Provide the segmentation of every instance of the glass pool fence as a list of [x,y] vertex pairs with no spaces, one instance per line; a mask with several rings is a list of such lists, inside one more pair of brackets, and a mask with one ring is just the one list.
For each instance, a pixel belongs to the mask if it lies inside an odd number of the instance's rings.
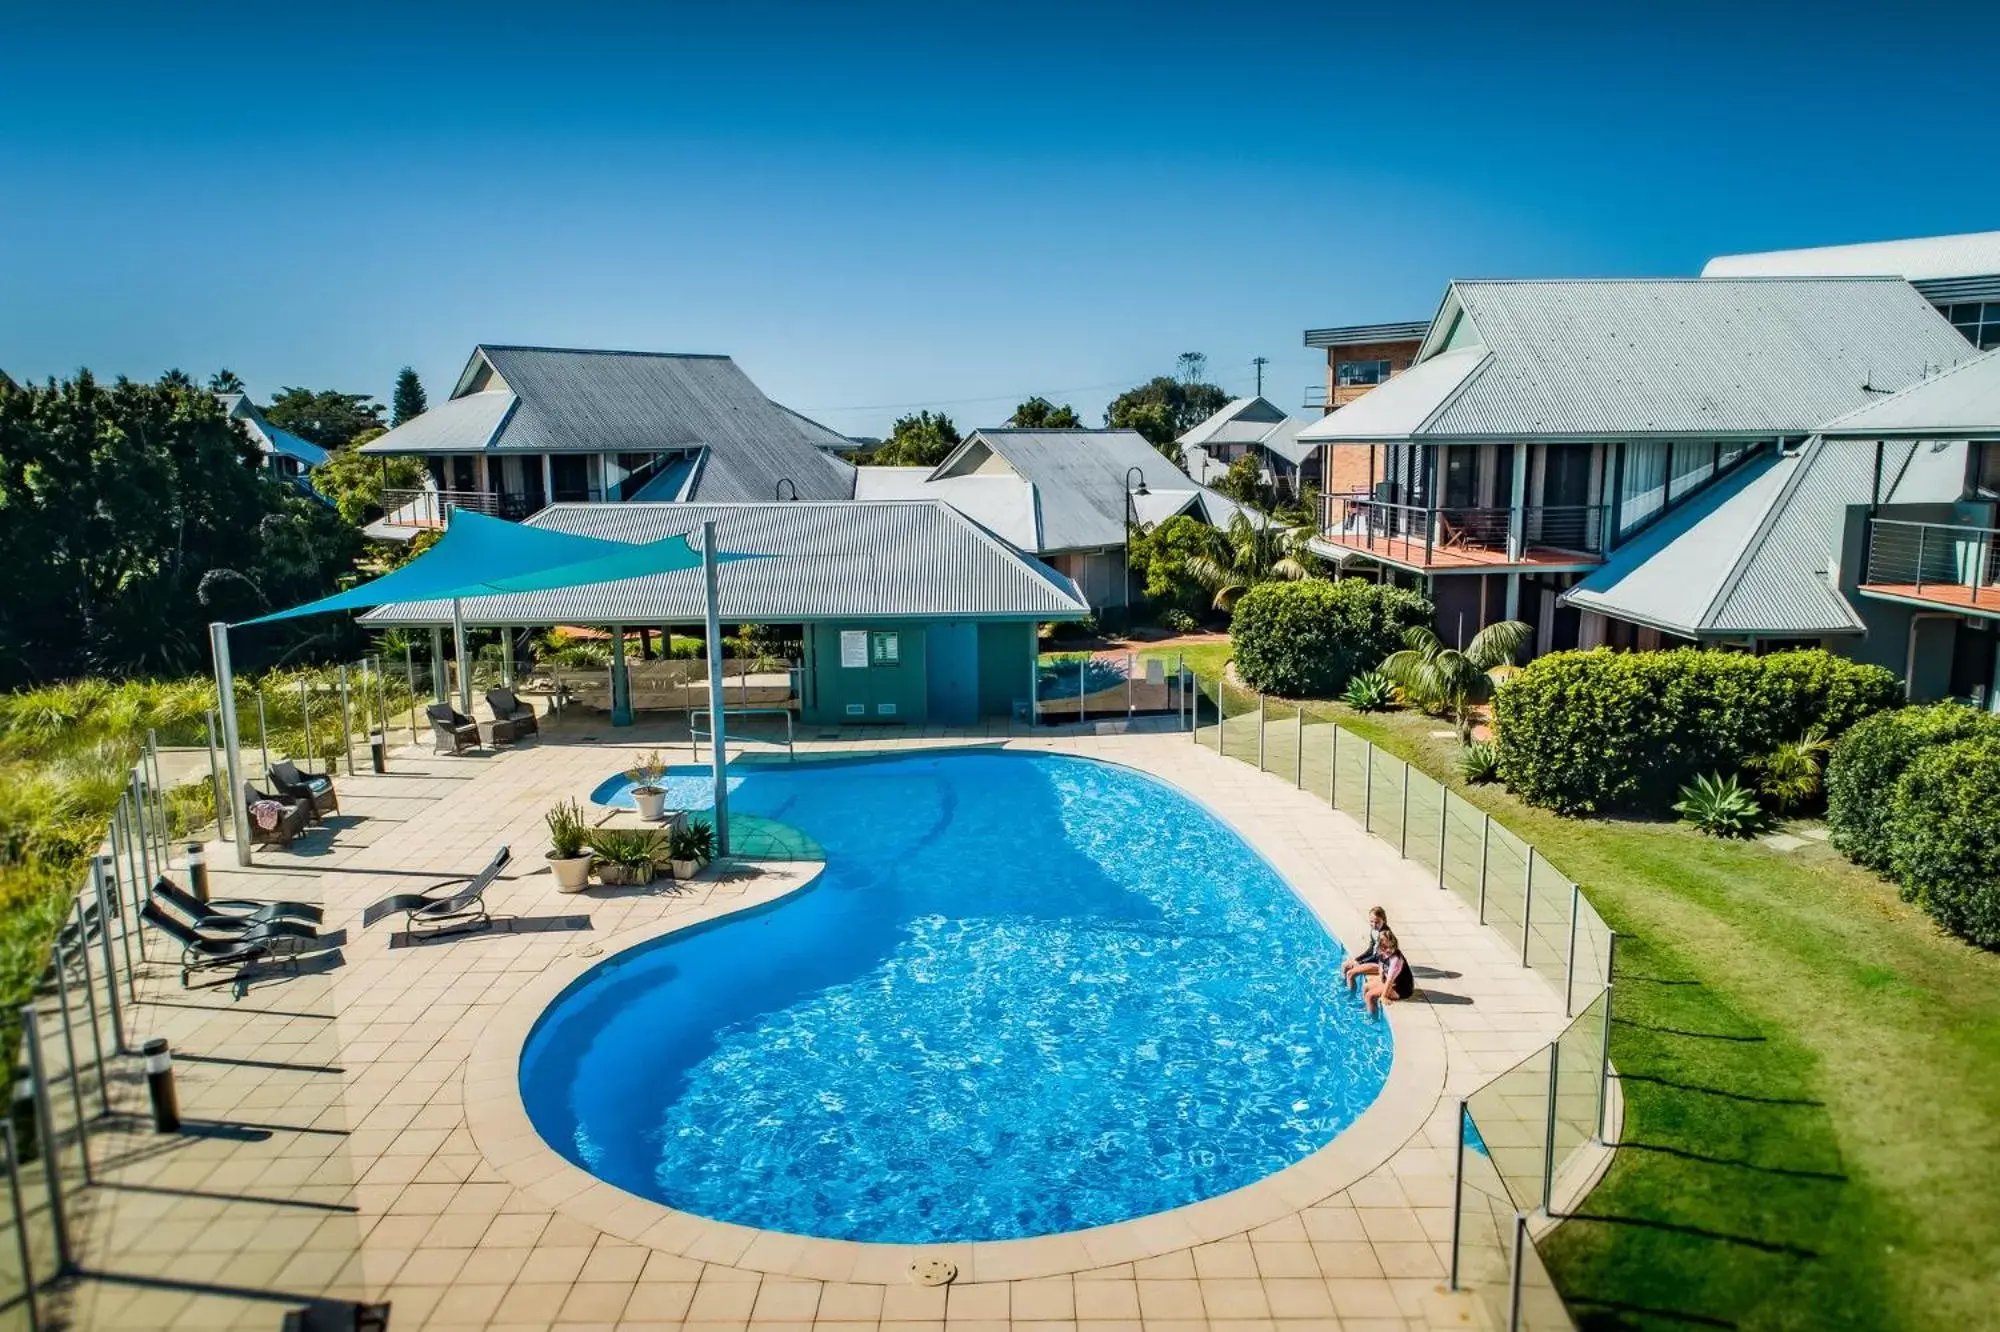
[[1436,779],[1307,706],[1258,694],[1226,680],[1190,675],[1179,716],[1192,741],[1312,793],[1433,875],[1438,888],[1455,894],[1516,953],[1522,966],[1543,973],[1562,994],[1569,1024],[1555,1041],[1462,1100],[1452,1245],[1453,1288],[1471,1292],[1498,1326],[1513,1329],[1572,1329],[1574,1325],[1535,1246],[1588,1182],[1608,1143],[1609,1035],[1616,939],[1580,889],[1527,842]]

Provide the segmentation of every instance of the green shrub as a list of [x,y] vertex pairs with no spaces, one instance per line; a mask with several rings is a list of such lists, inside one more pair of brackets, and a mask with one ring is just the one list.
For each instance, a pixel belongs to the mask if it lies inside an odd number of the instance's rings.
[[1680,799],[1671,807],[1687,822],[1705,834],[1720,838],[1738,838],[1751,836],[1763,826],[1766,820],[1765,812],[1756,795],[1734,775],[1712,774],[1698,777],[1680,789]]
[[1238,675],[1249,688],[1290,697],[1334,697],[1359,672],[1369,669],[1403,646],[1403,633],[1410,628],[1429,625],[1435,616],[1431,602],[1414,592],[1358,579],[1265,582],[1250,588],[1236,601],[1230,636]]
[[1728,772],[1815,727],[1835,737],[1863,718],[1896,704],[1901,692],[1892,673],[1814,649],[1760,656],[1692,649],[1623,654],[1606,649],[1548,654],[1513,673],[1495,695],[1494,722],[1502,750],[1498,776],[1528,802],[1569,813],[1618,810],[1657,812],[1669,807],[1680,787],[1702,772]]
[[1906,900],[1915,901],[1943,927],[1985,948],[2000,948],[2000,735],[1990,731],[1924,747],[1907,765],[1890,797],[1889,840],[1891,867]]
[[1770,800],[1775,808],[1782,813],[1802,813],[1817,803],[1824,791],[1824,769],[1831,746],[1821,727],[1813,726],[1801,737],[1784,743],[1767,753],[1747,760],[1744,766],[1756,781],[1759,795]]
[[1200,629],[1200,621],[1191,613],[1177,605],[1169,608],[1158,617],[1161,626],[1179,633],[1191,633]]
[[1456,763],[1462,778],[1469,784],[1483,784],[1495,780],[1499,758],[1498,746],[1489,741],[1474,741],[1464,747]]
[[1971,736],[2000,736],[2000,719],[1965,705],[1948,702],[1881,713],[1853,726],[1834,746],[1826,769],[1827,822],[1832,844],[1857,863],[1887,874],[1892,868],[1893,795],[1904,769],[1923,751]]

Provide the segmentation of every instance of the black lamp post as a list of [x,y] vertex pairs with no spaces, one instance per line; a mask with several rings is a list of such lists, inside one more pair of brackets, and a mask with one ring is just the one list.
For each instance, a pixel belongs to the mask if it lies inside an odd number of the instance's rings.
[[[1125,477],[1125,541],[1123,561],[1124,583],[1122,605],[1129,613],[1130,593],[1130,544],[1136,517],[1135,495],[1142,496],[1149,494],[1141,468],[1136,465],[1128,468]],[[1138,480],[1136,491],[1133,485],[1133,478],[1136,473]]]

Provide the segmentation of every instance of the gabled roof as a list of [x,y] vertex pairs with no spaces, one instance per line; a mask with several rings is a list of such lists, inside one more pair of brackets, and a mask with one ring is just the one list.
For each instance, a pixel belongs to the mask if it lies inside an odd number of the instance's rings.
[[1020,551],[1034,552],[1043,550],[1035,486],[1017,475],[964,475],[931,481],[932,468],[863,466],[856,469],[855,500],[941,500]]
[[1896,276],[1913,282],[2000,274],[2000,230],[1965,234],[1726,255],[1711,259],[1703,269],[1703,277],[1767,276]]
[[1819,433],[1831,437],[1863,438],[2000,439],[2000,348],[1975,357],[1824,424]]
[[229,419],[241,421],[252,439],[265,454],[290,457],[309,468],[323,465],[331,456],[327,450],[292,433],[270,425],[261,412],[244,392],[223,392],[215,395]]
[[1757,438],[1808,434],[1829,418],[1867,403],[1873,390],[1903,388],[1936,366],[1972,356],[1971,346],[1909,283],[1893,278],[1716,279],[1454,282],[1433,322],[1416,366],[1303,432],[1303,438],[1334,441],[1403,438],[1420,442],[1713,437]]
[[1214,446],[1240,444],[1264,447],[1295,465],[1308,458],[1316,445],[1299,442],[1299,433],[1314,422],[1289,416],[1281,407],[1261,395],[1236,399],[1187,431],[1175,441],[1185,450],[1197,449],[1212,453]]
[[421,453],[460,451],[555,453],[649,453],[677,449],[707,449],[692,497],[723,502],[754,502],[772,498],[779,480],[790,480],[803,500],[847,499],[852,495],[852,468],[826,452],[844,438],[766,398],[728,356],[566,349],[483,344],[475,350],[450,399],[363,447],[366,453]]
[[[1863,632],[1863,622],[1838,590],[1836,563],[1846,507],[1870,502],[1874,482],[1875,450],[1864,442],[1814,439],[1792,453],[1758,455],[1664,516],[1562,596],[1564,603],[1694,638],[1721,638],[1836,635]],[[1956,499],[1963,474],[1963,454],[1937,461],[1932,444],[1892,443],[1885,452],[1882,477],[1899,502],[1946,502]]]
[[[699,531],[703,521],[716,521],[718,545],[728,551],[766,556],[723,564],[718,571],[719,612],[725,621],[790,623],[883,618],[1056,619],[1081,618],[1089,608],[1072,582],[1033,557],[1022,556],[941,501],[723,504],[563,504],[544,509],[527,521],[535,527],[633,544]],[[703,573],[696,569],[578,587],[465,599],[464,620],[479,625],[699,623],[705,613]],[[369,624],[436,624],[451,621],[449,601],[384,605],[361,618]]]

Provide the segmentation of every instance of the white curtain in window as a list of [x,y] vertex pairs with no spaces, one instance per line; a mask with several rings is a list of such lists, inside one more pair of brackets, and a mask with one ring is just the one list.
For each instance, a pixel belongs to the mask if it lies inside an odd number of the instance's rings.
[[1671,498],[1677,500],[1698,487],[1714,473],[1716,449],[1714,443],[1689,441],[1677,444],[1673,451],[1673,475],[1669,493]]
[[1620,493],[1620,531],[1628,531],[1655,514],[1663,507],[1666,495],[1667,442],[1662,441],[1626,443]]

